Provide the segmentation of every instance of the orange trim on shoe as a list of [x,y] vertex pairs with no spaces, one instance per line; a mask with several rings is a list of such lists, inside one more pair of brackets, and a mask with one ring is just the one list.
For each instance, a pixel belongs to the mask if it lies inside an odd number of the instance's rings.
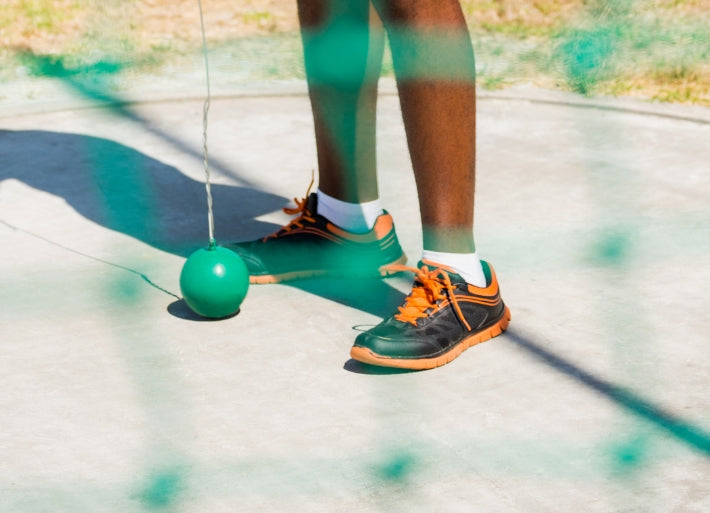
[[368,232],[360,234],[349,232],[329,222],[327,225],[328,230],[342,238],[355,242],[371,242],[382,239],[388,235],[393,230],[394,224],[391,215],[385,212],[378,217],[372,230]]

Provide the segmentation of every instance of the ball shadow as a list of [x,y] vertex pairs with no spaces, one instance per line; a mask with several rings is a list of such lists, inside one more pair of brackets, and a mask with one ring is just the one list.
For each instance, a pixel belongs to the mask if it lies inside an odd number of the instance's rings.
[[190,321],[199,322],[215,322],[230,319],[237,316],[242,311],[239,309],[233,314],[219,318],[208,318],[199,315],[189,308],[184,299],[179,299],[169,304],[166,310],[171,315],[177,318]]

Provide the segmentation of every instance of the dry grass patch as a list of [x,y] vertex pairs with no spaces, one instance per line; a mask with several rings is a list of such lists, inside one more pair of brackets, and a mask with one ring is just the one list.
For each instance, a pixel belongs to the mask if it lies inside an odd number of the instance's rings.
[[524,37],[533,36],[548,36],[566,24],[584,8],[584,0],[462,0],[462,7],[470,27],[475,31],[490,31],[516,35]]
[[[626,2],[619,0],[462,0],[462,7],[473,33],[482,70],[478,77],[485,87],[502,87],[525,80],[547,87],[573,88],[590,94],[599,93],[631,95],[668,101],[709,104],[710,83],[710,0],[639,0]],[[12,73],[12,60],[22,53],[43,56],[56,56],[75,68],[103,60],[124,62],[131,66],[159,66],[199,51],[201,39],[197,0],[3,0],[0,6],[0,73]],[[244,58],[269,69],[273,76],[288,77],[299,67],[296,6],[296,0],[203,0],[207,36],[214,49],[252,40],[238,50]],[[612,50],[601,57],[605,72],[584,77],[577,82],[564,74],[565,61],[574,55],[560,55],[560,50],[577,34],[605,30],[611,35]],[[289,37],[286,53],[282,46],[274,45],[275,37]]]
[[31,50],[40,53],[47,53],[61,51],[67,41],[81,31],[89,12],[85,1],[79,0],[4,0],[0,6],[0,47],[6,50],[19,48]]
[[[7,50],[23,49],[38,54],[65,54],[79,51],[94,44],[100,46],[103,39],[121,40],[136,52],[150,51],[157,47],[174,46],[177,51],[199,44],[201,38],[198,5],[195,0],[5,0],[0,7],[0,45]],[[295,0],[251,0],[241,1],[219,0],[204,0],[203,7],[208,39],[218,41],[297,30]]]

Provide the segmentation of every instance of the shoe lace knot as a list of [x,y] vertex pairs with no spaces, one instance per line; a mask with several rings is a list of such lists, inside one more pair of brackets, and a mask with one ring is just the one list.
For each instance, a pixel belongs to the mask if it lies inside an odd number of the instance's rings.
[[427,318],[429,310],[436,307],[438,302],[448,297],[458,318],[469,332],[470,326],[464,317],[457,300],[448,272],[441,268],[430,269],[425,265],[420,268],[413,268],[405,266],[397,266],[399,270],[414,272],[415,276],[414,285],[412,291],[407,297],[403,306],[398,307],[399,313],[395,314],[396,319],[416,326],[418,318]]
[[303,199],[294,198],[297,207],[283,207],[282,209],[284,213],[288,215],[297,216],[275,232],[263,238],[262,242],[272,238],[276,238],[297,228],[303,228],[303,221],[314,223],[315,219],[312,212],[308,208],[308,199],[310,195],[310,191],[314,182],[313,177],[304,197]]

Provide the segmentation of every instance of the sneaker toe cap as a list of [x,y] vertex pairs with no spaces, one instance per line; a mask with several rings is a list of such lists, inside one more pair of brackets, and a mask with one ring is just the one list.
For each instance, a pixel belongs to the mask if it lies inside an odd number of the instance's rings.
[[374,329],[360,334],[356,339],[354,345],[356,347],[361,347],[369,350],[375,355],[387,358],[413,359],[422,358],[430,358],[442,353],[443,349],[436,341],[424,338],[415,338],[402,336],[401,332],[392,331],[378,327]]

